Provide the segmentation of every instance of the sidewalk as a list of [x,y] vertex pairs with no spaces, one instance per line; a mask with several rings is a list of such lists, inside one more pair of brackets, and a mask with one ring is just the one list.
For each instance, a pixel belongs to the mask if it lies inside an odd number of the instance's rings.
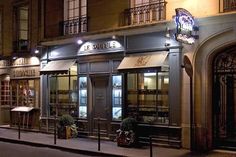
[[[0,128],[0,141],[4,141],[8,142],[24,144],[33,146],[46,147],[57,149],[61,149],[65,151],[77,152],[78,153],[103,156],[118,157],[150,157],[150,151],[148,145],[141,148],[129,148],[117,147],[116,142],[108,141],[101,141],[101,148],[98,152],[98,147],[97,140],[86,138],[75,138],[66,140],[62,139],[57,139],[57,143],[54,145],[54,134],[48,134],[35,132],[31,132],[21,131],[21,140],[18,139],[18,131],[13,129]],[[236,157],[236,152],[228,151],[212,151],[207,154],[197,155],[192,155],[189,150],[181,149],[177,149],[158,147],[153,147],[153,157],[210,157]]]

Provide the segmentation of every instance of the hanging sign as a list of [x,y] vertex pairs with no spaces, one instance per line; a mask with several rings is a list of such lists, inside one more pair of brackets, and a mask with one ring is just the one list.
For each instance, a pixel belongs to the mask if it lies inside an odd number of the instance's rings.
[[195,29],[194,23],[194,19],[192,15],[185,9],[181,8],[177,8],[176,10],[175,8],[176,14],[175,20],[176,26],[176,32],[175,37],[177,41],[187,44],[193,44],[195,41],[195,36],[193,35],[194,27]]

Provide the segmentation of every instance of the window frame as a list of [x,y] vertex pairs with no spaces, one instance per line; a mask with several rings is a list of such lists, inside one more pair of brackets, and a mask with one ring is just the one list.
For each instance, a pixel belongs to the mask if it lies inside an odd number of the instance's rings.
[[[14,16],[13,20],[14,30],[13,36],[14,42],[14,49],[17,53],[26,52],[30,52],[30,33],[31,29],[30,27],[31,17],[31,13],[30,4],[28,3],[21,3],[13,6],[13,10]],[[20,16],[20,12],[22,7],[27,7],[27,17],[26,21],[27,25],[27,29],[26,30],[22,30],[27,32],[27,39],[25,40],[21,39],[20,34],[22,29],[20,28],[21,26],[20,20],[21,22]],[[24,48],[21,47],[21,43],[24,47]]]
[[[140,71],[135,71],[137,72],[133,72],[127,73],[127,80],[127,84],[131,85],[132,89],[127,86],[126,93],[126,103],[124,104],[128,104],[125,106],[126,112],[126,116],[132,116],[136,118],[139,123],[150,124],[152,124],[169,125],[170,115],[170,95],[169,97],[170,88],[169,79],[168,80],[168,85],[167,94],[166,93],[162,94],[163,90],[162,87],[160,90],[159,83],[159,73],[168,73],[168,78],[171,78],[170,77],[169,71],[154,71],[150,72]],[[140,85],[140,74],[142,75],[143,73],[143,79],[145,78],[144,74],[146,73],[155,73],[155,89],[149,89],[148,87],[144,87],[142,88]],[[145,106],[146,102],[145,103],[145,96],[154,96],[155,98],[155,107],[156,108],[151,109],[152,108],[146,110],[145,108],[151,106]],[[145,121],[144,118],[148,116],[145,112],[150,112],[154,112],[154,109],[155,109],[155,116],[153,113],[153,116],[149,116],[149,117],[153,117],[155,119],[149,121]],[[160,99],[159,97],[164,95],[167,95],[167,100],[168,106],[164,106],[163,104],[159,104],[160,101],[161,103],[162,98]],[[134,101],[134,103],[135,104],[131,103],[131,108],[129,108],[129,89],[130,91],[131,97]],[[129,77],[128,75],[133,75],[133,82],[129,82]],[[151,93],[151,95],[145,95],[145,92]],[[142,82],[144,86],[145,84],[146,83]],[[141,103],[142,99],[144,102]],[[166,114],[164,115],[161,116],[161,114]],[[142,107],[139,106],[141,105]],[[143,112],[144,114],[141,113]],[[159,115],[160,112],[160,116]]]
[[[71,116],[76,117],[77,117],[76,110],[77,112],[78,100],[78,85],[77,87],[78,82],[77,71],[76,74],[71,74],[71,68],[68,73],[69,74],[62,74],[52,75],[48,76],[49,82],[49,94],[48,98],[49,104],[49,116],[52,116],[56,114],[58,116],[60,112],[57,109],[57,107],[61,105],[62,107],[62,112],[63,110],[68,108],[63,108],[63,105],[68,107],[69,105],[69,110],[74,111],[76,112],[72,113],[66,113],[69,114],[74,114]],[[59,90],[58,86],[59,86],[58,78],[64,78],[68,79],[67,86],[68,84],[68,90],[63,91],[63,89],[60,93]],[[69,92],[65,95],[68,97],[68,102],[60,102],[58,94],[61,93],[61,94],[65,94],[66,92],[67,91]],[[71,87],[71,78],[74,78],[72,77],[76,77],[76,89],[74,90]],[[76,102],[73,102],[71,95],[71,91],[77,91],[76,92]],[[52,82],[54,83],[53,86],[51,80],[51,79],[56,79]],[[56,87],[55,88],[55,90],[53,87],[54,92],[53,90],[52,92],[52,86]],[[76,62],[73,66],[74,66],[77,68]],[[55,101],[52,101],[54,97]],[[74,106],[74,108],[70,108],[73,106]]]
[[[64,0],[64,19],[65,21],[69,20],[73,20],[83,17],[87,17],[87,4],[87,0],[68,0]],[[75,10],[77,9],[78,11],[78,16],[74,16],[70,16],[70,11],[74,12],[73,13],[73,15],[75,15]],[[69,2],[70,3],[71,1],[74,5],[73,4],[73,8],[70,8]],[[81,8],[85,8],[86,13],[84,14],[82,14],[82,10],[84,10]],[[86,6],[85,4],[85,6],[82,6],[82,2],[80,1],[85,1]],[[76,1],[78,2],[78,7],[75,7],[75,5]]]

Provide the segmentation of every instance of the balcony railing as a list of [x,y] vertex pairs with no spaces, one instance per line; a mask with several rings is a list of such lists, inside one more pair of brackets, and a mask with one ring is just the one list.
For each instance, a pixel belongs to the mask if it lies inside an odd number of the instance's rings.
[[84,32],[87,32],[87,17],[83,17],[74,19],[71,20],[63,21],[63,29],[64,35],[76,34]]
[[145,5],[137,7],[126,9],[124,12],[125,19],[124,24],[127,25],[143,24],[150,23],[158,21],[165,20],[166,18],[166,4],[165,0],[157,0],[157,2],[147,5]]
[[219,0],[219,11],[220,13],[227,12],[236,11],[236,0]]

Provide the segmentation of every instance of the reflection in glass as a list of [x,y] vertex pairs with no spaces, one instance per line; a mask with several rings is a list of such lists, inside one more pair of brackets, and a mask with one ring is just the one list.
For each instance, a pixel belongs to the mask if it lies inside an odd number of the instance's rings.
[[79,77],[79,118],[87,118],[87,77]]
[[49,77],[50,93],[50,115],[55,115],[56,113],[59,117],[60,116],[64,114],[69,114],[74,117],[78,116],[77,107],[77,64],[74,64],[70,69],[68,73],[69,74],[60,74],[52,76]]
[[121,75],[115,75],[117,76],[112,76],[112,119],[115,120],[121,120],[122,116],[122,108],[121,110],[122,104],[122,79]]
[[151,72],[145,73],[139,72],[141,73],[128,73],[127,76],[127,90],[128,88],[127,95],[127,110],[128,116],[130,116],[134,117],[140,122],[147,123],[168,124],[169,122],[169,99],[168,95],[169,85],[169,73],[167,72]]

